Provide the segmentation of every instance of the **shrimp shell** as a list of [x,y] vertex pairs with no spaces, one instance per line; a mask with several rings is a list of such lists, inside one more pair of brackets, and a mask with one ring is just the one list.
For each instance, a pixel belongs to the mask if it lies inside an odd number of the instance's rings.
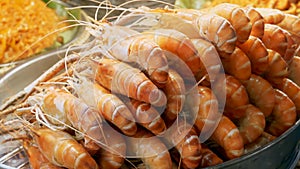
[[127,102],[127,106],[135,117],[137,123],[144,127],[151,132],[156,135],[159,135],[164,133],[166,129],[166,125],[164,121],[161,117],[159,112],[153,107],[150,105],[146,103],[141,102],[136,100],[131,99],[131,100]]
[[264,22],[270,24],[277,24],[281,22],[285,17],[285,14],[281,11],[277,9],[263,8],[255,8],[263,17],[264,18]]
[[[228,116],[236,118],[244,117],[245,116],[245,112],[240,110],[245,108],[245,106],[249,104],[249,100],[248,95],[246,89],[239,80],[238,81],[235,77],[228,75],[226,75],[224,80],[226,80],[226,94],[225,111],[224,113]],[[219,93],[223,86],[222,79],[216,83],[216,88],[214,91],[215,93]],[[219,98],[217,99],[221,99],[223,98]]]
[[300,57],[298,56],[294,56],[290,64],[289,65],[289,74],[288,78],[289,78],[299,86],[300,86],[300,77],[299,79],[300,73]]
[[288,129],[295,124],[297,116],[295,104],[293,102],[286,94],[281,91],[276,89],[275,92],[275,105],[271,115],[270,116],[270,124],[267,126],[266,131],[275,136],[279,136]]
[[164,90],[165,93],[167,97],[167,105],[163,115],[165,117],[166,121],[170,121],[170,122],[175,120],[180,112],[182,111],[186,98],[185,94],[186,92],[184,80],[182,78],[175,70],[171,69],[170,68],[169,74],[169,78],[167,83],[163,90]]
[[153,135],[147,131],[145,130],[139,129],[134,137],[131,137],[126,139],[126,143],[128,148],[128,154],[131,155],[131,154],[136,158],[141,158],[144,163],[147,167],[149,169],[158,169],[156,168],[165,169],[172,169],[172,162],[170,154],[167,148],[163,142],[157,137],[153,137]]
[[223,163],[223,160],[219,157],[211,150],[204,144],[201,144],[202,148],[201,150],[202,154],[202,158],[201,160],[200,167],[207,167],[212,166]]
[[[190,124],[185,121],[181,119],[180,118],[176,124],[177,126],[173,128],[170,128],[170,130],[168,134],[165,138],[166,141],[168,145],[173,145],[180,155],[180,165],[182,165],[184,169],[185,168],[195,168],[199,166],[202,155],[201,152],[201,144],[197,133],[195,129]],[[175,155],[174,158],[178,159]]]
[[283,78],[287,77],[289,74],[289,69],[288,65],[285,60],[281,57],[281,55],[273,50],[269,49],[268,48],[268,52],[269,66],[267,70],[264,74],[264,76],[266,79],[267,80],[273,84],[277,84],[281,82]]
[[32,169],[62,169],[62,168],[55,165],[49,162],[49,160],[44,157],[44,156],[38,148],[38,147],[32,145],[27,141],[23,141],[23,146],[25,150],[29,160],[30,165]]
[[56,165],[68,168],[81,169],[98,169],[97,163],[94,160],[84,148],[77,141],[73,139],[73,137],[65,132],[61,131],[53,131],[49,129],[44,128],[34,130],[34,139],[43,155],[51,162]]
[[246,109],[246,116],[242,118],[238,119],[238,126],[241,136],[243,139],[244,144],[247,144],[252,142],[258,138],[263,132],[266,124],[264,114],[259,109],[254,106],[250,104],[249,104]]
[[251,33],[252,25],[247,15],[243,9],[237,5],[236,4],[222,3],[211,8],[205,9],[203,9],[204,12],[213,13],[225,18],[226,19],[231,23],[236,32],[237,40],[238,42],[242,43],[248,40],[250,33]]
[[239,80],[246,80],[250,78],[251,74],[251,63],[248,57],[240,48],[236,47],[236,48],[231,55],[230,55],[226,58],[221,58],[225,72],[228,74],[233,76]]
[[279,53],[284,59],[287,63],[289,63],[294,55],[298,46],[299,45],[295,44],[291,34],[285,30],[280,27],[276,25],[269,24],[265,24],[265,32],[263,37],[262,40],[266,47],[275,51]]
[[249,6],[243,8],[246,14],[249,18],[251,23],[252,23],[252,29],[250,35],[253,36],[257,37],[261,40],[264,34],[264,19],[262,15],[254,8]]
[[243,82],[244,85],[247,91],[251,103],[257,107],[264,113],[265,117],[268,117],[271,113],[274,107],[275,103],[275,94],[274,90],[272,86],[268,81],[257,75],[253,74],[252,74],[249,80]]
[[125,134],[130,136],[135,134],[137,127],[133,116],[131,112],[121,100],[115,95],[97,83],[89,80],[85,78],[81,77],[79,84],[74,84],[73,86],[75,87],[77,95],[82,99],[90,106],[95,107],[104,118],[105,119],[113,124],[118,128]]
[[239,131],[235,124],[227,117],[223,115],[220,121],[218,126],[215,130],[211,137],[211,139],[221,146],[225,151],[225,153],[228,159],[238,158],[239,157],[244,154],[244,145],[243,140]]
[[299,17],[291,14],[285,14],[285,16],[283,20],[279,23],[277,25],[288,31],[293,33],[299,36],[300,36],[300,21]]
[[[102,35],[105,47],[111,55],[115,58],[125,62],[133,62],[137,63],[144,69],[145,69],[150,78],[154,83],[160,87],[164,86],[167,80],[168,76],[168,64],[167,59],[164,53],[160,47],[150,38],[146,37],[142,34],[131,29],[123,26],[110,26],[106,25],[103,30],[103,35]],[[110,36],[112,35],[121,35],[119,36]]]
[[251,61],[251,67],[252,73],[258,74],[259,75],[263,73],[267,70],[269,64],[268,63],[268,54],[267,49],[263,42],[258,38],[253,36],[250,36],[248,40],[244,43],[243,44],[239,44],[238,47],[248,56],[250,61]]
[[137,100],[146,102],[156,106],[162,106],[166,105],[167,101],[165,94],[160,90],[138,69],[132,67],[125,63],[119,61],[108,59],[100,59],[97,63],[97,68],[95,76],[96,81],[105,87],[113,92],[119,93]]

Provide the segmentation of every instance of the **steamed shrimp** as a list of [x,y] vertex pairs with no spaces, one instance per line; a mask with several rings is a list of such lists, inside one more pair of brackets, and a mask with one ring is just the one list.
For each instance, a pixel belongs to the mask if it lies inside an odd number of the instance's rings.
[[251,32],[252,26],[250,20],[244,10],[236,4],[222,3],[211,8],[203,9],[202,10],[202,11],[210,13],[213,13],[225,18],[226,19],[231,23],[236,32],[238,42],[243,43],[248,39]]
[[288,78],[284,78],[282,81],[282,83],[276,85],[277,88],[283,92],[294,102],[298,116],[300,113],[300,87],[295,83],[289,79]]
[[[163,28],[174,29],[180,31],[185,34],[190,38],[195,39],[203,38],[209,41],[214,44],[218,51],[222,53],[228,54],[232,53],[235,47],[235,44],[237,40],[236,33],[230,22],[223,18],[217,15],[211,14],[206,14],[197,10],[187,9],[143,9],[146,13],[150,13],[161,14],[160,21],[157,26]],[[177,24],[168,24],[171,20],[176,20]],[[187,25],[183,27],[177,25]],[[190,30],[191,26],[194,30]],[[193,34],[190,33],[193,32]]]
[[225,72],[226,73],[233,76],[239,80],[246,80],[250,78],[251,74],[251,63],[248,57],[240,48],[236,47],[236,48],[231,55],[230,55],[226,58],[221,58],[222,62]]
[[[112,57],[125,62],[134,62],[139,64],[146,71],[150,78],[157,86],[162,87],[164,86],[167,80],[168,76],[168,64],[166,56],[162,50],[154,41],[131,29],[123,26],[117,26],[113,25],[103,24],[103,28],[100,36],[103,42],[103,45],[108,52],[112,55]],[[116,35],[118,36],[111,36]]]
[[276,140],[276,137],[266,132],[263,132],[261,136],[253,142],[249,144],[245,145],[245,154],[252,152],[263,146],[268,143],[274,140],[275,138]]
[[156,30],[144,32],[143,34],[147,37],[152,40],[156,43],[164,50],[166,50],[172,53],[176,56],[180,58],[190,69],[193,74],[196,75],[203,69],[203,64],[202,64],[197,51],[195,47],[189,38],[184,34],[176,30],[170,29],[156,29]]
[[33,95],[29,99],[30,104],[40,104],[41,107],[44,113],[53,118],[48,118],[51,123],[55,125],[59,125],[60,126],[66,124],[70,124],[77,129],[85,134],[85,146],[91,149],[99,149],[99,147],[95,142],[90,139],[90,137],[95,140],[100,141],[103,139],[102,134],[102,117],[98,111],[88,106],[84,101],[65,91],[60,89],[49,89],[46,94],[40,93],[41,97],[41,102],[35,103],[36,97],[37,96]]
[[122,136],[122,135],[106,125],[104,125],[104,144],[108,147],[105,147],[99,150],[97,161],[99,168],[103,168],[103,169],[107,168],[112,169],[117,169],[121,167],[124,162],[125,157],[126,153],[126,145],[125,140]]
[[284,59],[287,63],[289,63],[294,55],[296,51],[297,47],[297,44],[295,44],[290,33],[280,27],[276,25],[269,24],[265,24],[265,32],[263,37],[262,40],[266,47],[275,51],[279,53]]
[[119,61],[108,59],[101,59],[98,61],[96,61],[96,65],[97,69],[95,73],[95,77],[96,81],[106,88],[112,91],[132,98],[141,101],[157,106],[164,106],[167,101],[165,94],[160,90],[138,69],[132,67],[125,63]]
[[163,115],[165,118],[166,122],[172,122],[177,118],[178,114],[182,111],[186,98],[185,93],[186,93],[186,89],[185,84],[183,79],[175,70],[171,69],[170,68],[169,74],[169,78],[167,83],[163,90],[166,94],[167,98],[167,103],[166,108],[163,114]]
[[288,129],[295,124],[297,116],[295,104],[293,102],[287,95],[279,90],[275,89],[275,105],[273,110],[272,113],[269,118],[270,124],[267,125],[266,131],[275,136],[279,136]]
[[256,107],[250,104],[249,104],[246,109],[246,116],[239,119],[238,120],[238,126],[240,133],[241,136],[243,140],[243,143],[246,144],[250,143],[257,139],[263,132],[265,128],[266,123],[264,114]]
[[248,7],[244,7],[243,9],[248,17],[249,17],[251,24],[252,22],[252,27],[250,35],[253,36],[254,36],[260,39],[263,37],[264,31],[264,19],[262,15],[256,10],[257,9],[249,6]]
[[288,78],[289,78],[299,86],[300,86],[300,77],[299,79],[300,75],[300,57],[298,56],[294,56],[290,64],[289,65],[289,74]]
[[34,129],[34,139],[39,149],[42,153],[49,161],[58,166],[69,168],[80,169],[98,169],[98,165],[95,161],[83,147],[70,135],[65,132],[61,131],[53,131],[46,128]]
[[23,141],[23,146],[25,150],[28,157],[29,163],[31,168],[34,169],[62,169],[62,167],[59,167],[49,162],[49,160],[45,158],[43,154],[41,152],[36,146],[32,145],[31,144],[29,141]]
[[147,131],[145,130],[139,129],[136,134],[132,137],[126,139],[126,143],[128,147],[128,154],[131,155],[135,158],[141,158],[143,162],[148,169],[158,169],[156,168],[165,169],[172,169],[172,162],[170,154],[167,148],[163,142],[157,137],[153,137],[153,135]]
[[273,50],[269,49],[268,50],[268,54],[269,64],[268,68],[264,74],[264,76],[269,82],[273,84],[277,84],[281,82],[283,78],[287,77],[289,74],[288,65],[285,60],[281,57],[281,55]]
[[208,74],[210,76],[206,79],[212,82],[216,80],[218,74],[222,69],[222,64],[220,60],[220,57],[216,49],[213,45],[213,44],[205,40],[201,39],[192,39],[192,43],[193,43],[198,52],[198,54],[201,60],[204,65],[204,70],[200,71],[197,75],[195,75],[197,81],[199,81],[204,75]]
[[263,73],[267,70],[268,66],[268,54],[267,49],[263,42],[258,38],[253,36],[250,36],[248,40],[244,43],[243,44],[239,44],[238,46],[248,57],[251,62],[251,68],[252,72],[259,75]]
[[223,115],[217,127],[211,137],[211,139],[221,146],[224,149],[226,157],[229,159],[237,158],[244,154],[244,145],[243,140],[239,131],[235,124],[227,117]]
[[268,117],[271,113],[274,107],[275,103],[275,94],[274,90],[272,86],[268,81],[257,75],[254,74],[253,73],[249,79],[249,80],[243,82],[244,85],[247,91],[251,103],[257,107],[264,113],[265,117]]
[[[245,116],[245,112],[240,110],[245,109],[245,106],[249,104],[249,100],[248,95],[246,89],[239,80],[238,81],[235,77],[228,75],[226,75],[224,80],[226,80],[226,87],[225,85],[226,93],[225,111],[224,113],[228,116],[236,118],[244,117]],[[217,87],[216,88],[214,92],[217,93],[222,89],[223,84],[223,80],[219,80],[216,84]],[[220,99],[222,98],[217,98]]]
[[161,117],[159,112],[153,107],[150,105],[146,103],[145,103],[135,100],[132,99],[126,103],[128,107],[134,116],[136,120],[136,122],[151,132],[156,135],[159,135],[164,133],[166,129],[166,125],[164,121]]
[[90,106],[95,107],[104,118],[105,119],[113,124],[122,131],[125,135],[134,135],[137,129],[137,127],[133,116],[131,112],[123,102],[115,95],[111,93],[111,92],[95,82],[93,82],[86,78],[81,77],[78,84],[73,83],[74,89],[75,87],[76,94]]
[[277,24],[279,23],[284,19],[285,15],[283,12],[277,9],[265,8],[255,8],[263,17],[264,18],[264,22],[270,24]]
[[202,155],[201,152],[201,144],[197,133],[195,129],[187,122],[179,118],[179,122],[175,122],[176,127],[170,128],[165,138],[165,140],[167,144],[173,147],[173,145],[178,152],[180,156],[181,157],[172,156],[178,160],[176,161],[182,162],[178,165],[182,165],[185,168],[195,168],[199,166]]
[[297,16],[290,14],[284,14],[285,16],[283,20],[279,23],[277,25],[288,31],[297,35],[300,36],[300,18]]
[[200,167],[207,167],[212,166],[223,163],[223,160],[219,157],[204,144],[201,144],[202,149],[201,150],[202,156],[200,164]]

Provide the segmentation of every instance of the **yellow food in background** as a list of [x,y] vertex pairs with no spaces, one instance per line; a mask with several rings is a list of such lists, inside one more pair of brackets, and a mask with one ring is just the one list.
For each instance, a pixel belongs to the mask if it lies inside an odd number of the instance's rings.
[[52,46],[54,42],[57,37],[57,33],[54,33],[58,27],[59,23],[59,19],[54,10],[48,8],[44,2],[40,0],[0,0],[0,5],[0,63],[6,63],[26,58],[41,51],[46,48]]
[[251,6],[259,8],[272,8],[281,10],[286,13],[292,14],[300,16],[300,1],[298,0],[210,0],[212,1],[207,1],[207,3],[205,3],[204,7],[208,7],[217,5],[221,3],[230,3],[237,4],[241,6]]

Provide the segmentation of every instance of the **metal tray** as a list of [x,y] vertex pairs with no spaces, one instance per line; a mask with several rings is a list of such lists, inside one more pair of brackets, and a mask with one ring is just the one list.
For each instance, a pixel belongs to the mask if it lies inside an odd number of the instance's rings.
[[[230,168],[239,169],[237,168],[246,169],[254,169],[252,168],[261,169],[279,169],[294,168],[299,160],[300,156],[299,149],[300,151],[300,120],[298,120],[295,125],[279,137],[272,142],[249,154],[247,154],[237,159],[231,160],[215,166],[209,168]],[[21,90],[25,87],[36,78],[60,59],[64,56],[66,51],[65,49],[41,56],[27,62],[15,68],[0,79],[0,103],[6,98],[12,95]],[[21,166],[15,160],[13,164],[6,162],[8,161],[1,162],[1,156],[0,159],[0,168],[4,168],[6,164],[14,167]],[[18,144],[15,144],[15,146],[12,146],[8,149],[11,151],[19,148]],[[8,150],[2,147],[6,145],[0,144],[0,150]],[[22,150],[20,149],[18,153],[22,155]],[[79,51],[79,49],[75,49],[72,51]],[[1,151],[0,154],[4,154]]]
[[[1,77],[10,70],[15,67],[19,65],[34,59],[41,56],[45,55],[63,48],[65,48],[71,45],[81,44],[82,43],[89,39],[90,35],[85,29],[84,26],[77,26],[73,28],[70,29],[74,29],[74,31],[71,36],[70,38],[66,43],[59,47],[54,47],[47,49],[44,51],[38,54],[34,54],[34,55],[24,59],[12,62],[1,64],[0,65],[0,77]],[[83,10],[76,9],[80,12],[79,18],[76,18],[84,21],[89,21],[88,16]],[[67,7],[71,6],[67,4],[60,1],[55,1],[55,3],[57,3],[61,4],[66,7]]]

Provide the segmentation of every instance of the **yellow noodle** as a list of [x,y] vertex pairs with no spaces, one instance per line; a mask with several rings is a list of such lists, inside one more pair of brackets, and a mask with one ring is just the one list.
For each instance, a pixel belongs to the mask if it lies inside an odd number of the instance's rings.
[[52,32],[58,28],[59,19],[54,10],[48,8],[44,2],[40,0],[1,0],[0,3],[0,10],[1,8],[0,17],[0,63],[5,63],[18,60],[29,57],[31,55],[40,52],[46,48],[52,46],[57,36],[57,33],[54,33],[46,37],[44,36]]

